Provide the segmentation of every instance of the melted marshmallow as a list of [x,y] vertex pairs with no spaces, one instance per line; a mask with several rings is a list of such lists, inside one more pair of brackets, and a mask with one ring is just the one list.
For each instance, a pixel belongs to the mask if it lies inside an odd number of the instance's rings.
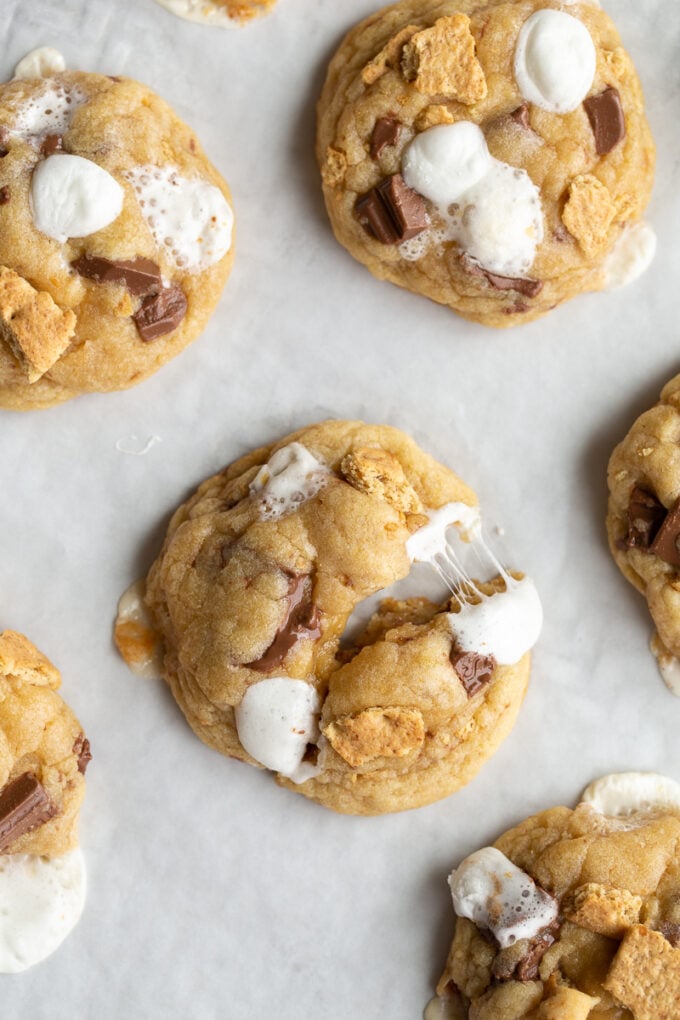
[[636,815],[649,815],[670,810],[676,813],[680,811],[680,784],[670,778],[654,773],[629,772],[608,775],[590,784],[583,793],[581,802],[588,804],[598,813],[610,818],[629,818]]
[[80,849],[64,855],[50,858],[33,855],[18,855],[0,856],[0,973],[17,973],[42,961],[56,950],[77,923],[84,907],[86,886],[84,859]]
[[134,583],[123,593],[118,602],[114,633],[117,646],[126,663],[133,673],[147,679],[160,679],[163,675],[163,645],[154,627],[151,615],[144,599],[145,593],[145,580],[141,579]]
[[455,525],[464,540],[471,541],[481,534],[481,515],[478,507],[474,507],[460,502],[453,502],[435,510],[426,511],[429,522],[411,535],[406,544],[407,553],[411,562],[431,562],[438,555],[443,554],[447,546],[447,530]]
[[108,172],[93,162],[80,156],[65,154],[55,154],[40,162],[33,172],[30,196],[31,208],[36,227],[43,233],[62,243],[71,237],[85,237],[107,226],[115,220],[122,210],[124,193],[122,188]]
[[533,581],[526,577],[521,580],[506,579],[506,590],[487,596],[482,594],[478,602],[463,602],[458,612],[448,614],[449,623],[459,645],[463,650],[494,657],[500,665],[511,665],[517,662],[534,646],[541,632],[543,620],[542,605]]
[[583,23],[571,15],[554,9],[543,9],[537,11],[525,21],[520,31],[515,53],[514,72],[517,84],[524,99],[546,110],[564,114],[576,109],[586,97],[592,85],[596,68],[596,52],[592,37]]
[[180,269],[191,271],[203,270],[222,259],[231,246],[234,217],[231,207],[218,187],[201,178],[190,179],[180,176],[177,170],[170,166],[159,167],[148,165],[138,167],[123,174],[134,189],[143,217],[158,246],[164,249],[166,256]]
[[529,875],[517,867],[503,854],[495,848],[488,847],[471,854],[451,875],[449,879],[455,913],[459,916],[467,918],[480,927],[492,931],[502,949],[506,948],[520,939],[532,939],[556,919],[558,914],[558,902],[537,885]]
[[322,487],[326,485],[331,476],[329,469],[301,444],[294,442],[275,452],[267,464],[262,466],[250,485],[250,494],[261,501],[261,516],[265,519],[274,519],[294,510],[302,503],[314,497]]
[[655,257],[657,245],[657,238],[653,228],[643,221],[632,224],[626,224],[613,249],[607,257],[603,265],[605,290],[611,291],[632,283],[646,271]]
[[13,111],[13,118],[9,126],[11,133],[30,140],[36,143],[44,136],[50,134],[63,134],[69,127],[75,110],[87,101],[86,95],[78,86],[61,84],[47,79],[44,86],[37,95],[32,95],[19,104]]
[[315,766],[302,762],[309,743],[316,743],[319,737],[318,719],[320,711],[320,698],[316,689],[304,681],[278,677],[259,681],[248,688],[241,703],[235,709],[235,718],[238,737],[245,750],[259,763],[297,783],[302,783],[319,772]]
[[537,246],[543,240],[543,217],[539,191],[525,171],[497,160],[490,155],[485,138],[480,128],[470,122],[463,121],[452,125],[440,125],[420,133],[406,149],[402,165],[402,173],[407,184],[435,204],[445,225],[444,238],[454,241],[490,272],[517,278],[528,272],[534,260]]
[[225,27],[236,27],[239,23],[239,19],[231,17],[224,7],[218,6],[209,0],[156,0],[161,6],[177,16],[187,20]]
[[59,51],[51,47],[39,47],[26,54],[17,64],[14,71],[14,79],[20,79],[46,77],[65,71],[66,66],[65,59]]

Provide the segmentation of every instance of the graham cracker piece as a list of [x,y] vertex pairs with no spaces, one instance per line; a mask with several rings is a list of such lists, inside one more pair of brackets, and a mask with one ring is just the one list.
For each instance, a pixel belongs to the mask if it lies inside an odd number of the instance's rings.
[[387,41],[380,51],[368,63],[361,73],[361,79],[365,85],[371,85],[383,76],[388,67],[396,67],[399,62],[404,45],[418,30],[418,25],[408,25]]
[[638,923],[642,902],[642,898],[622,889],[609,888],[597,883],[588,883],[575,889],[563,906],[565,917],[578,926],[610,938],[621,939],[629,928]]
[[39,686],[46,686],[56,690],[60,685],[61,681],[60,673],[47,657],[36,648],[28,638],[17,632],[8,630],[0,633],[0,676],[8,677]]
[[412,82],[417,90],[428,96],[443,95],[470,106],[487,96],[487,84],[483,70],[476,56],[474,36],[470,30],[470,18],[462,13],[439,18],[432,27],[416,33],[404,46],[401,65],[405,79]]
[[347,158],[344,152],[329,146],[326,152],[326,158],[321,169],[321,175],[325,184],[330,187],[335,187],[341,184],[344,178],[348,166]]
[[384,500],[399,511],[408,514],[418,514],[422,509],[420,499],[407,480],[402,467],[397,458],[382,448],[365,447],[347,454],[341,462],[340,471],[347,482],[360,491]]
[[635,925],[626,934],[616,955],[613,960],[603,985],[622,1005],[631,1010],[637,1020],[676,1020],[680,1014],[680,949],[674,949],[662,935],[642,925]]
[[5,267],[0,267],[0,336],[8,345],[17,359],[27,371],[30,384],[37,381],[53,366],[68,346],[75,330],[76,316],[71,310],[63,311],[46,291],[39,291],[14,271]]
[[562,220],[566,228],[578,242],[587,258],[591,258],[601,253],[606,246],[609,229],[616,215],[617,208],[607,187],[591,174],[583,174],[574,178],[570,186],[568,199],[562,211]]
[[425,734],[424,722],[420,711],[399,707],[367,709],[355,715],[338,719],[322,731],[336,752],[352,767],[357,767],[380,757],[403,757],[422,746]]
[[434,126],[454,123],[454,118],[449,109],[444,105],[438,104],[434,104],[426,107],[417,117],[414,124],[417,131],[422,132]]
[[564,986],[557,986],[552,995],[546,999],[534,1010],[529,1015],[527,1020],[585,1020],[596,1005],[600,1002],[599,998],[592,997],[575,989]]

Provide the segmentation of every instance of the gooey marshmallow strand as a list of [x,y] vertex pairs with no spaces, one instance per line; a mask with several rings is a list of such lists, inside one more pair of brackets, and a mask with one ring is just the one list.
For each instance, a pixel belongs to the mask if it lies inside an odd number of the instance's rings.
[[455,240],[459,247],[490,272],[514,278],[527,275],[534,260],[537,246],[543,240],[543,218],[539,190],[525,171],[491,157],[483,131],[469,120],[453,124],[436,126],[418,134],[405,151],[402,163],[402,174],[407,184],[434,203],[445,224],[445,239]]
[[531,877],[515,865],[499,850],[488,846],[472,854],[452,873],[449,879],[455,913],[460,917],[467,918],[480,927],[491,931],[502,948],[507,948],[520,939],[532,939],[558,917],[558,902],[537,885]]
[[80,919],[85,901],[86,884],[84,858],[80,849],[51,859],[35,855],[16,855],[0,856],[0,973],[17,973],[40,962],[56,950]]

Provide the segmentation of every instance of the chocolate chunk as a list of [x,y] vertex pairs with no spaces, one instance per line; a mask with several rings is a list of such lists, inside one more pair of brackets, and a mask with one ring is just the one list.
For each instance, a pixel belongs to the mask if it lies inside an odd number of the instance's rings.
[[396,144],[401,133],[401,124],[395,117],[381,117],[376,122],[372,134],[370,144],[370,155],[373,160],[378,159],[385,148]]
[[375,188],[358,200],[355,206],[355,213],[365,229],[384,244],[396,244],[414,237],[427,228],[428,224],[426,210],[422,197],[415,191],[407,186],[400,174],[395,174],[385,179]]
[[613,87],[609,87],[598,95],[589,97],[583,102],[594,136],[596,151],[598,155],[604,155],[613,150],[626,135],[625,121],[619,91]]
[[10,131],[5,127],[0,125],[0,158],[3,158],[8,155],[9,151]]
[[[526,944],[525,940],[499,952],[492,965],[492,976],[499,981],[517,980],[523,982],[533,981],[539,979],[539,965],[546,952],[557,940],[560,927],[560,920],[556,919]],[[522,955],[518,954],[525,945],[526,948]]]
[[510,114],[510,118],[524,129],[530,129],[529,116],[529,107],[527,103],[524,103]]
[[666,509],[654,495],[639,486],[635,485],[632,491],[628,511],[628,533],[624,540],[620,543],[623,548],[637,548],[648,550],[655,538],[667,514]]
[[114,283],[124,285],[133,296],[145,296],[158,294],[162,287],[162,280],[159,266],[149,259],[141,257],[130,260],[110,260],[102,256],[93,255],[88,253],[81,256],[71,264],[78,274],[100,283]]
[[251,668],[259,672],[269,672],[277,668],[282,664],[288,653],[301,638],[314,640],[321,635],[319,608],[311,601],[309,574],[296,574],[289,577],[288,604],[284,619],[268,649],[257,661],[246,664]]
[[[465,253],[460,260],[465,271],[471,275],[484,278],[496,289],[500,291],[515,291],[526,297],[532,298],[537,296],[543,288],[543,282],[533,279],[515,278],[502,276],[490,272]],[[525,306],[513,310],[521,311],[528,310]]]
[[5,185],[0,188],[0,205],[7,204],[10,200],[11,195],[9,186]]
[[649,551],[670,565],[676,567],[680,567],[680,549],[678,545],[680,538],[680,498],[665,517],[650,547]]
[[486,656],[473,652],[460,651],[454,643],[450,655],[450,662],[464,687],[468,697],[472,697],[482,689],[491,679],[493,672],[496,667],[496,661],[493,656]]
[[680,948],[680,924],[663,921],[658,924],[657,929],[674,948]]
[[48,134],[44,139],[41,145],[41,152],[46,158],[57,152],[62,151],[62,136],[57,134]]
[[4,853],[14,841],[50,820],[57,812],[57,808],[50,798],[42,785],[32,773],[26,773],[6,784],[0,793],[0,853]]
[[169,287],[163,289],[157,294],[145,298],[140,307],[132,316],[142,340],[151,341],[176,329],[184,318],[187,310],[187,299],[181,288],[174,284]]
[[78,770],[84,775],[88,765],[92,758],[89,741],[81,731],[74,744],[72,751],[78,758]]

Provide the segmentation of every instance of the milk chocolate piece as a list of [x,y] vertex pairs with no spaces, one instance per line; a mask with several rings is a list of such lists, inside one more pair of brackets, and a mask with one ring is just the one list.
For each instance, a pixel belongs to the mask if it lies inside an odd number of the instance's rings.
[[32,773],[26,773],[6,784],[0,793],[0,853],[4,853],[13,842],[22,836],[49,821],[57,812],[57,808],[50,798],[42,785]]
[[680,498],[665,517],[650,547],[649,551],[670,565],[676,567],[680,567],[680,549],[678,545],[680,538]]
[[355,212],[362,225],[382,243],[389,244],[396,244],[414,237],[427,228],[428,224],[426,211],[423,199],[417,192],[407,186],[400,174],[396,174],[384,179],[378,186],[356,201]]
[[159,266],[149,259],[141,257],[130,260],[111,260],[104,257],[86,253],[70,264],[78,274],[99,283],[114,283],[124,285],[133,296],[140,296],[156,295],[162,288],[162,280]]
[[[470,275],[485,278],[493,288],[502,291],[515,291],[526,297],[532,298],[537,296],[543,288],[543,282],[534,279],[516,278],[502,276],[490,272],[465,253],[460,260],[463,267]],[[527,311],[526,305],[512,310],[516,311]]]
[[524,129],[530,129],[529,116],[529,108],[527,103],[525,102],[510,114],[510,118]]
[[497,981],[517,980],[523,982],[533,981],[539,979],[539,965],[546,952],[556,941],[560,927],[560,921],[556,919],[534,938],[530,940],[523,955],[518,957],[518,943],[499,953],[493,963],[492,968],[492,975]]
[[454,643],[450,655],[450,662],[464,687],[468,697],[472,697],[480,691],[491,679],[493,672],[496,667],[496,661],[493,656],[486,656],[473,652],[460,651]]
[[41,152],[46,158],[54,154],[54,153],[62,151],[62,136],[58,134],[48,134],[44,139],[41,145]]
[[680,924],[663,921],[658,924],[657,929],[674,948],[680,948]]
[[625,136],[626,132],[624,115],[618,90],[613,87],[609,87],[599,94],[588,98],[582,102],[593,130],[596,151],[598,155],[604,155],[612,151]]
[[10,200],[11,195],[9,186],[5,185],[0,188],[0,205],[7,204]]
[[5,127],[0,125],[0,158],[3,158],[8,155],[9,149],[10,131]]
[[78,759],[77,765],[79,772],[84,775],[88,765],[92,758],[89,741],[81,731],[74,744],[72,750]]
[[271,672],[281,665],[289,652],[300,639],[305,638],[314,640],[321,635],[319,608],[311,601],[311,586],[309,574],[295,574],[289,576],[288,605],[284,619],[277,632],[272,643],[260,659],[247,664],[249,668],[262,672]]
[[657,497],[639,486],[635,485],[632,491],[628,511],[628,534],[621,544],[623,548],[639,548],[647,551],[652,544],[667,514],[666,510]]
[[140,336],[143,341],[149,342],[176,329],[184,318],[187,310],[187,299],[181,288],[174,284],[167,288],[163,288],[159,293],[145,298],[140,307],[132,316]]
[[370,144],[370,155],[373,160],[378,159],[386,147],[392,146],[396,144],[401,133],[401,124],[395,117],[380,117],[376,122],[372,134]]

